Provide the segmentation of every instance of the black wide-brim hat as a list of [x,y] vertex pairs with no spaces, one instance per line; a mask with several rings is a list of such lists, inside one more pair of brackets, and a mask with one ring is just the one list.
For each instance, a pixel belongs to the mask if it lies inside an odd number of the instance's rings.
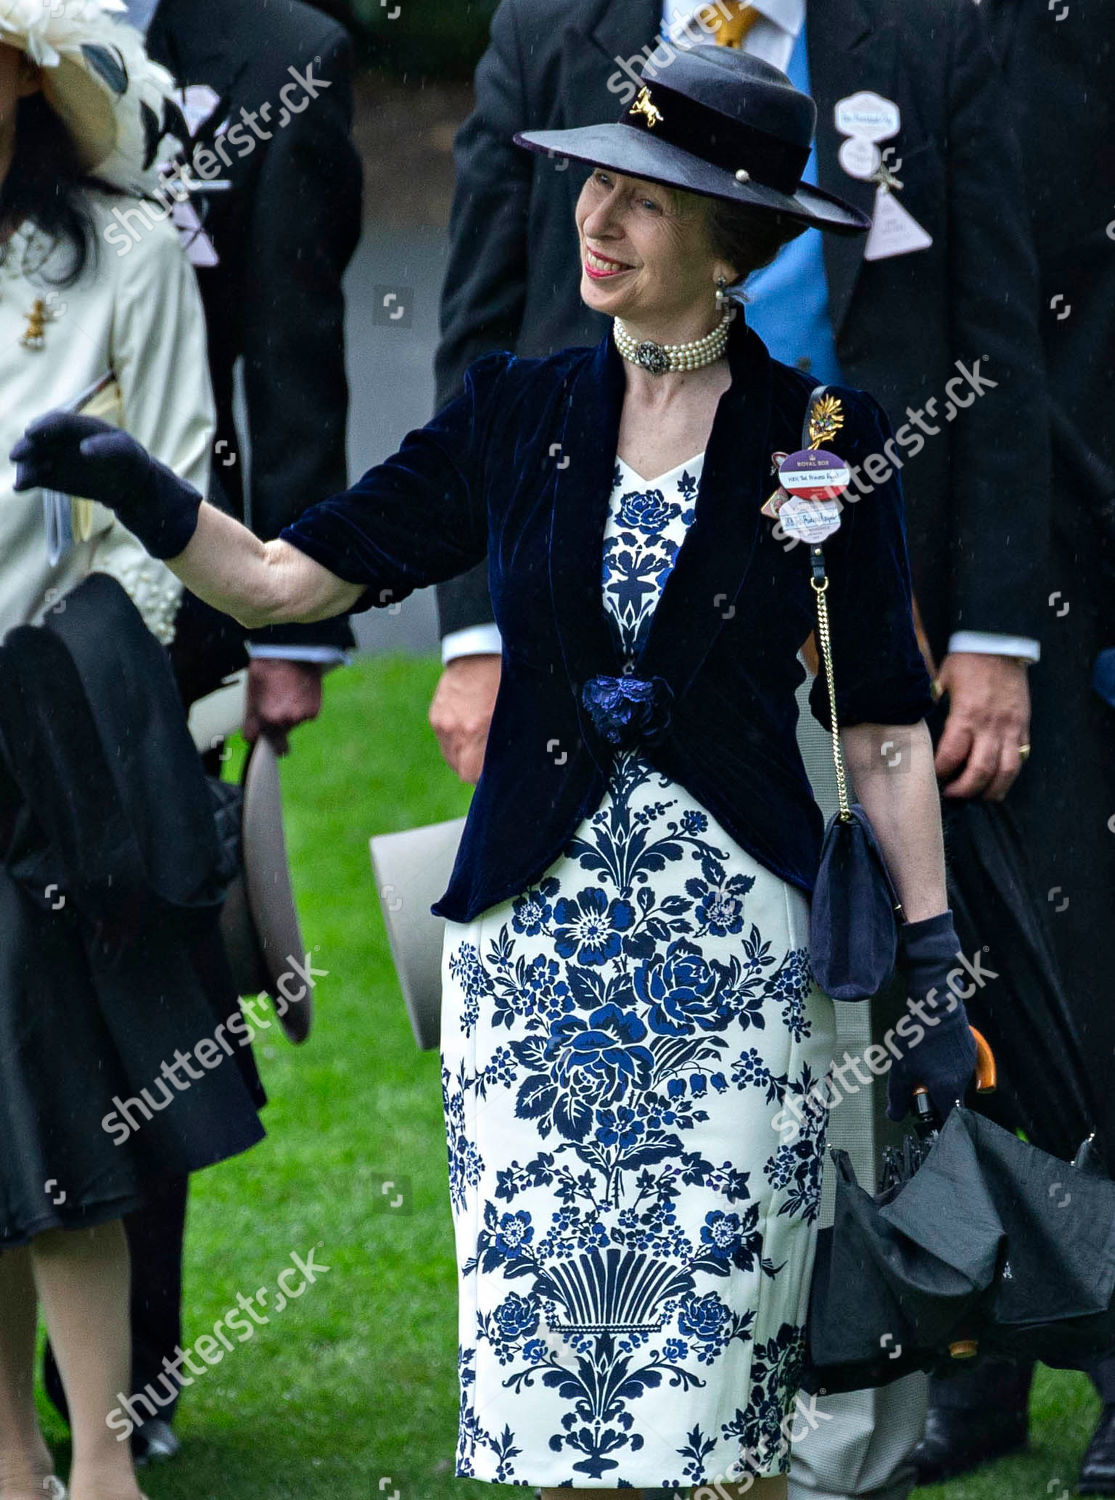
[[763,61],[735,48],[707,45],[677,51],[667,63],[643,69],[644,88],[615,124],[517,133],[514,142],[525,148],[787,216],[812,227],[847,234],[863,233],[870,228],[870,218],[839,198],[800,180],[810,154],[816,120],[816,105],[810,96],[793,87],[786,75]]

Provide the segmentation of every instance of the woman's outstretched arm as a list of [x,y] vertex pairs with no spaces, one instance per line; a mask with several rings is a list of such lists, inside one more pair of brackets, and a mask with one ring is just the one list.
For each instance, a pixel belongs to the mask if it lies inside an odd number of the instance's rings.
[[191,591],[251,629],[275,623],[327,618],[352,606],[364,591],[359,585],[346,582],[282,539],[264,543],[233,517],[204,502],[196,490],[152,456],[128,434],[90,417],[57,411],[33,424],[11,453],[17,465],[16,490],[45,487],[71,494],[85,494],[110,506],[151,553],[165,561]]
[[282,622],[320,620],[351,610],[364,592],[363,586],[346,582],[291,544],[280,539],[263,542],[237,520],[206,502],[199,508],[195,532],[183,551],[165,561],[191,592],[215,608],[232,616],[250,630]]
[[40,488],[91,498],[111,507],[151,554],[164,560],[196,596],[251,628],[289,621],[316,621],[350,609],[395,604],[414,590],[468,571],[487,551],[488,515],[482,472],[491,415],[500,407],[499,384],[511,356],[494,356],[469,369],[463,394],[422,428],[406,436],[398,452],[368,472],[345,492],[314,504],[279,538],[265,543],[223,511],[203,503],[201,496],[124,432],[84,415],[54,411],[32,423],[12,451],[17,492]]

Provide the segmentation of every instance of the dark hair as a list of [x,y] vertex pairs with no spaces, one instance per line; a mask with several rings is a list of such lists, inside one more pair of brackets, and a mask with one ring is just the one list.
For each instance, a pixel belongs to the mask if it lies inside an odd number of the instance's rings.
[[807,226],[785,215],[717,198],[709,198],[708,204],[707,230],[713,252],[734,266],[740,278],[769,264],[783,246],[799,236]]
[[[99,186],[85,171],[69,131],[41,94],[34,94],[19,101],[12,164],[0,190],[0,226],[9,233],[30,219],[47,238],[51,249],[60,244],[69,248],[69,261],[62,273],[50,279],[62,287],[74,284],[97,253],[95,228],[84,197],[89,186]],[[0,250],[0,260],[8,252]]]

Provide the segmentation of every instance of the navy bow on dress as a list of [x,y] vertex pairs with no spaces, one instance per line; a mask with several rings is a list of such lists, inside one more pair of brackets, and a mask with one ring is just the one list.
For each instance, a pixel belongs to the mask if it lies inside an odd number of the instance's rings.
[[584,682],[581,693],[581,701],[600,737],[616,749],[630,749],[640,742],[653,743],[662,738],[670,729],[673,693],[665,679],[657,676],[649,680],[631,676],[614,677],[599,675]]

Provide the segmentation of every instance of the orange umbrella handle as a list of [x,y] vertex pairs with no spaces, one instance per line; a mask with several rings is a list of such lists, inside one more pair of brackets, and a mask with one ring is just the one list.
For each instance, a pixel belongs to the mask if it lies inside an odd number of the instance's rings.
[[[969,1027],[977,1045],[977,1054],[975,1080],[978,1093],[989,1093],[997,1090],[997,1064],[993,1053],[986,1039],[976,1027]],[[921,1084],[914,1091],[915,1097],[926,1095],[928,1090]]]
[[970,1027],[977,1046],[976,1079],[977,1093],[987,1093],[995,1091],[997,1087],[997,1063],[991,1048],[984,1036],[976,1027]]

